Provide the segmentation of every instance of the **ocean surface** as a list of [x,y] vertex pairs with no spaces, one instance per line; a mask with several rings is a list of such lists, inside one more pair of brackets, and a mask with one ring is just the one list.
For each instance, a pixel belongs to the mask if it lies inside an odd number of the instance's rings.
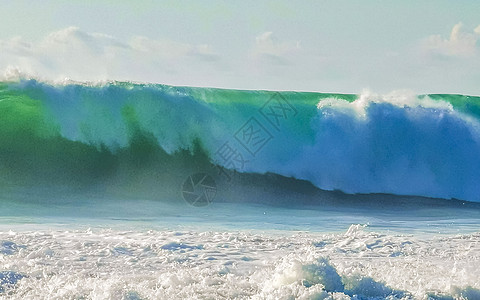
[[460,95],[417,95],[405,91],[380,96],[368,91],[356,95],[297,92],[243,91],[120,82],[55,83],[32,80],[0,82],[0,299],[480,299],[480,97]]

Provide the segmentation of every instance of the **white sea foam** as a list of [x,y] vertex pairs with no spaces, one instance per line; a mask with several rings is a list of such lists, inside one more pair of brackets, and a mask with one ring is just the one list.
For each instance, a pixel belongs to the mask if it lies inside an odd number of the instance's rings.
[[427,96],[419,97],[409,92],[400,91],[385,95],[378,95],[365,90],[354,102],[332,98],[323,99],[317,104],[318,114],[311,124],[315,132],[315,140],[312,146],[302,148],[302,154],[277,172],[281,174],[286,173],[297,178],[307,179],[322,189],[333,190],[338,189],[348,193],[369,193],[373,192],[412,195],[422,195],[431,197],[467,199],[478,202],[478,189],[470,185],[478,175],[477,160],[473,153],[477,153],[480,145],[480,124],[476,118],[462,113],[454,109],[451,103],[431,99]]
[[17,275],[16,279],[2,281],[1,299],[249,299],[428,299],[476,299],[480,293],[480,234],[475,234],[422,238],[415,236],[387,235],[368,231],[362,226],[353,225],[345,234],[286,233],[282,234],[245,232],[149,231],[127,231],[107,229],[71,230],[48,230],[13,232],[1,232],[2,247],[0,258],[3,275],[8,270]]

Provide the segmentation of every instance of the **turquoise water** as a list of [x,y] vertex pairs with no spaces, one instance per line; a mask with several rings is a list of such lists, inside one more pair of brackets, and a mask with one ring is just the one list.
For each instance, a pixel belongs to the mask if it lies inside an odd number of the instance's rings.
[[[288,197],[275,197],[275,186],[288,187],[279,194],[290,191],[307,202],[322,202],[317,190],[336,190],[351,194],[368,194],[377,193],[479,201],[480,159],[479,98],[459,95],[414,95],[398,93],[382,96],[367,92],[357,95],[285,92],[223,90],[114,82],[104,83],[53,85],[33,80],[0,83],[0,138],[0,185],[5,198],[23,193],[55,198],[76,196],[177,201],[178,189],[191,174],[208,173],[220,188],[216,202],[276,202]],[[238,197],[249,189],[268,191],[261,200],[252,196]]]

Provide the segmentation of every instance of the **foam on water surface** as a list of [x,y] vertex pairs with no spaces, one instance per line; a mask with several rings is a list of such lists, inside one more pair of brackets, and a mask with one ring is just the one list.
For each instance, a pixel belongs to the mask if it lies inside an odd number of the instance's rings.
[[384,234],[368,231],[362,225],[352,225],[345,233],[327,234],[285,231],[281,233],[238,231],[221,232],[211,231],[176,231],[136,230],[130,231],[110,229],[12,231],[0,231],[0,239],[9,245],[22,245],[15,251],[1,254],[3,298],[18,299],[223,299],[426,299],[474,299],[480,294],[479,276],[480,238],[479,233],[425,238],[409,235]]
[[360,206],[344,207],[283,207],[243,203],[213,203],[209,206],[199,208],[187,204],[170,206],[158,201],[115,201],[86,201],[81,205],[42,203],[2,202],[0,222],[0,261],[5,278],[0,297],[15,299],[307,299],[475,299],[479,292],[480,236],[478,232],[479,209],[474,205],[448,205],[435,207],[416,205],[386,209],[374,209]]

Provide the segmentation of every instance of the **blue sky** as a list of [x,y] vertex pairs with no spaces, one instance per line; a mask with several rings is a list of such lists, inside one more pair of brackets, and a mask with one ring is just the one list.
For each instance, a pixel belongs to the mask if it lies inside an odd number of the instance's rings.
[[480,1],[459,1],[12,1],[2,1],[0,12],[0,76],[9,78],[19,73],[51,80],[103,80],[108,79],[142,81],[168,84],[251,89],[296,90],[357,93],[366,87],[378,93],[401,89],[408,89],[418,93],[456,93],[480,95]]

